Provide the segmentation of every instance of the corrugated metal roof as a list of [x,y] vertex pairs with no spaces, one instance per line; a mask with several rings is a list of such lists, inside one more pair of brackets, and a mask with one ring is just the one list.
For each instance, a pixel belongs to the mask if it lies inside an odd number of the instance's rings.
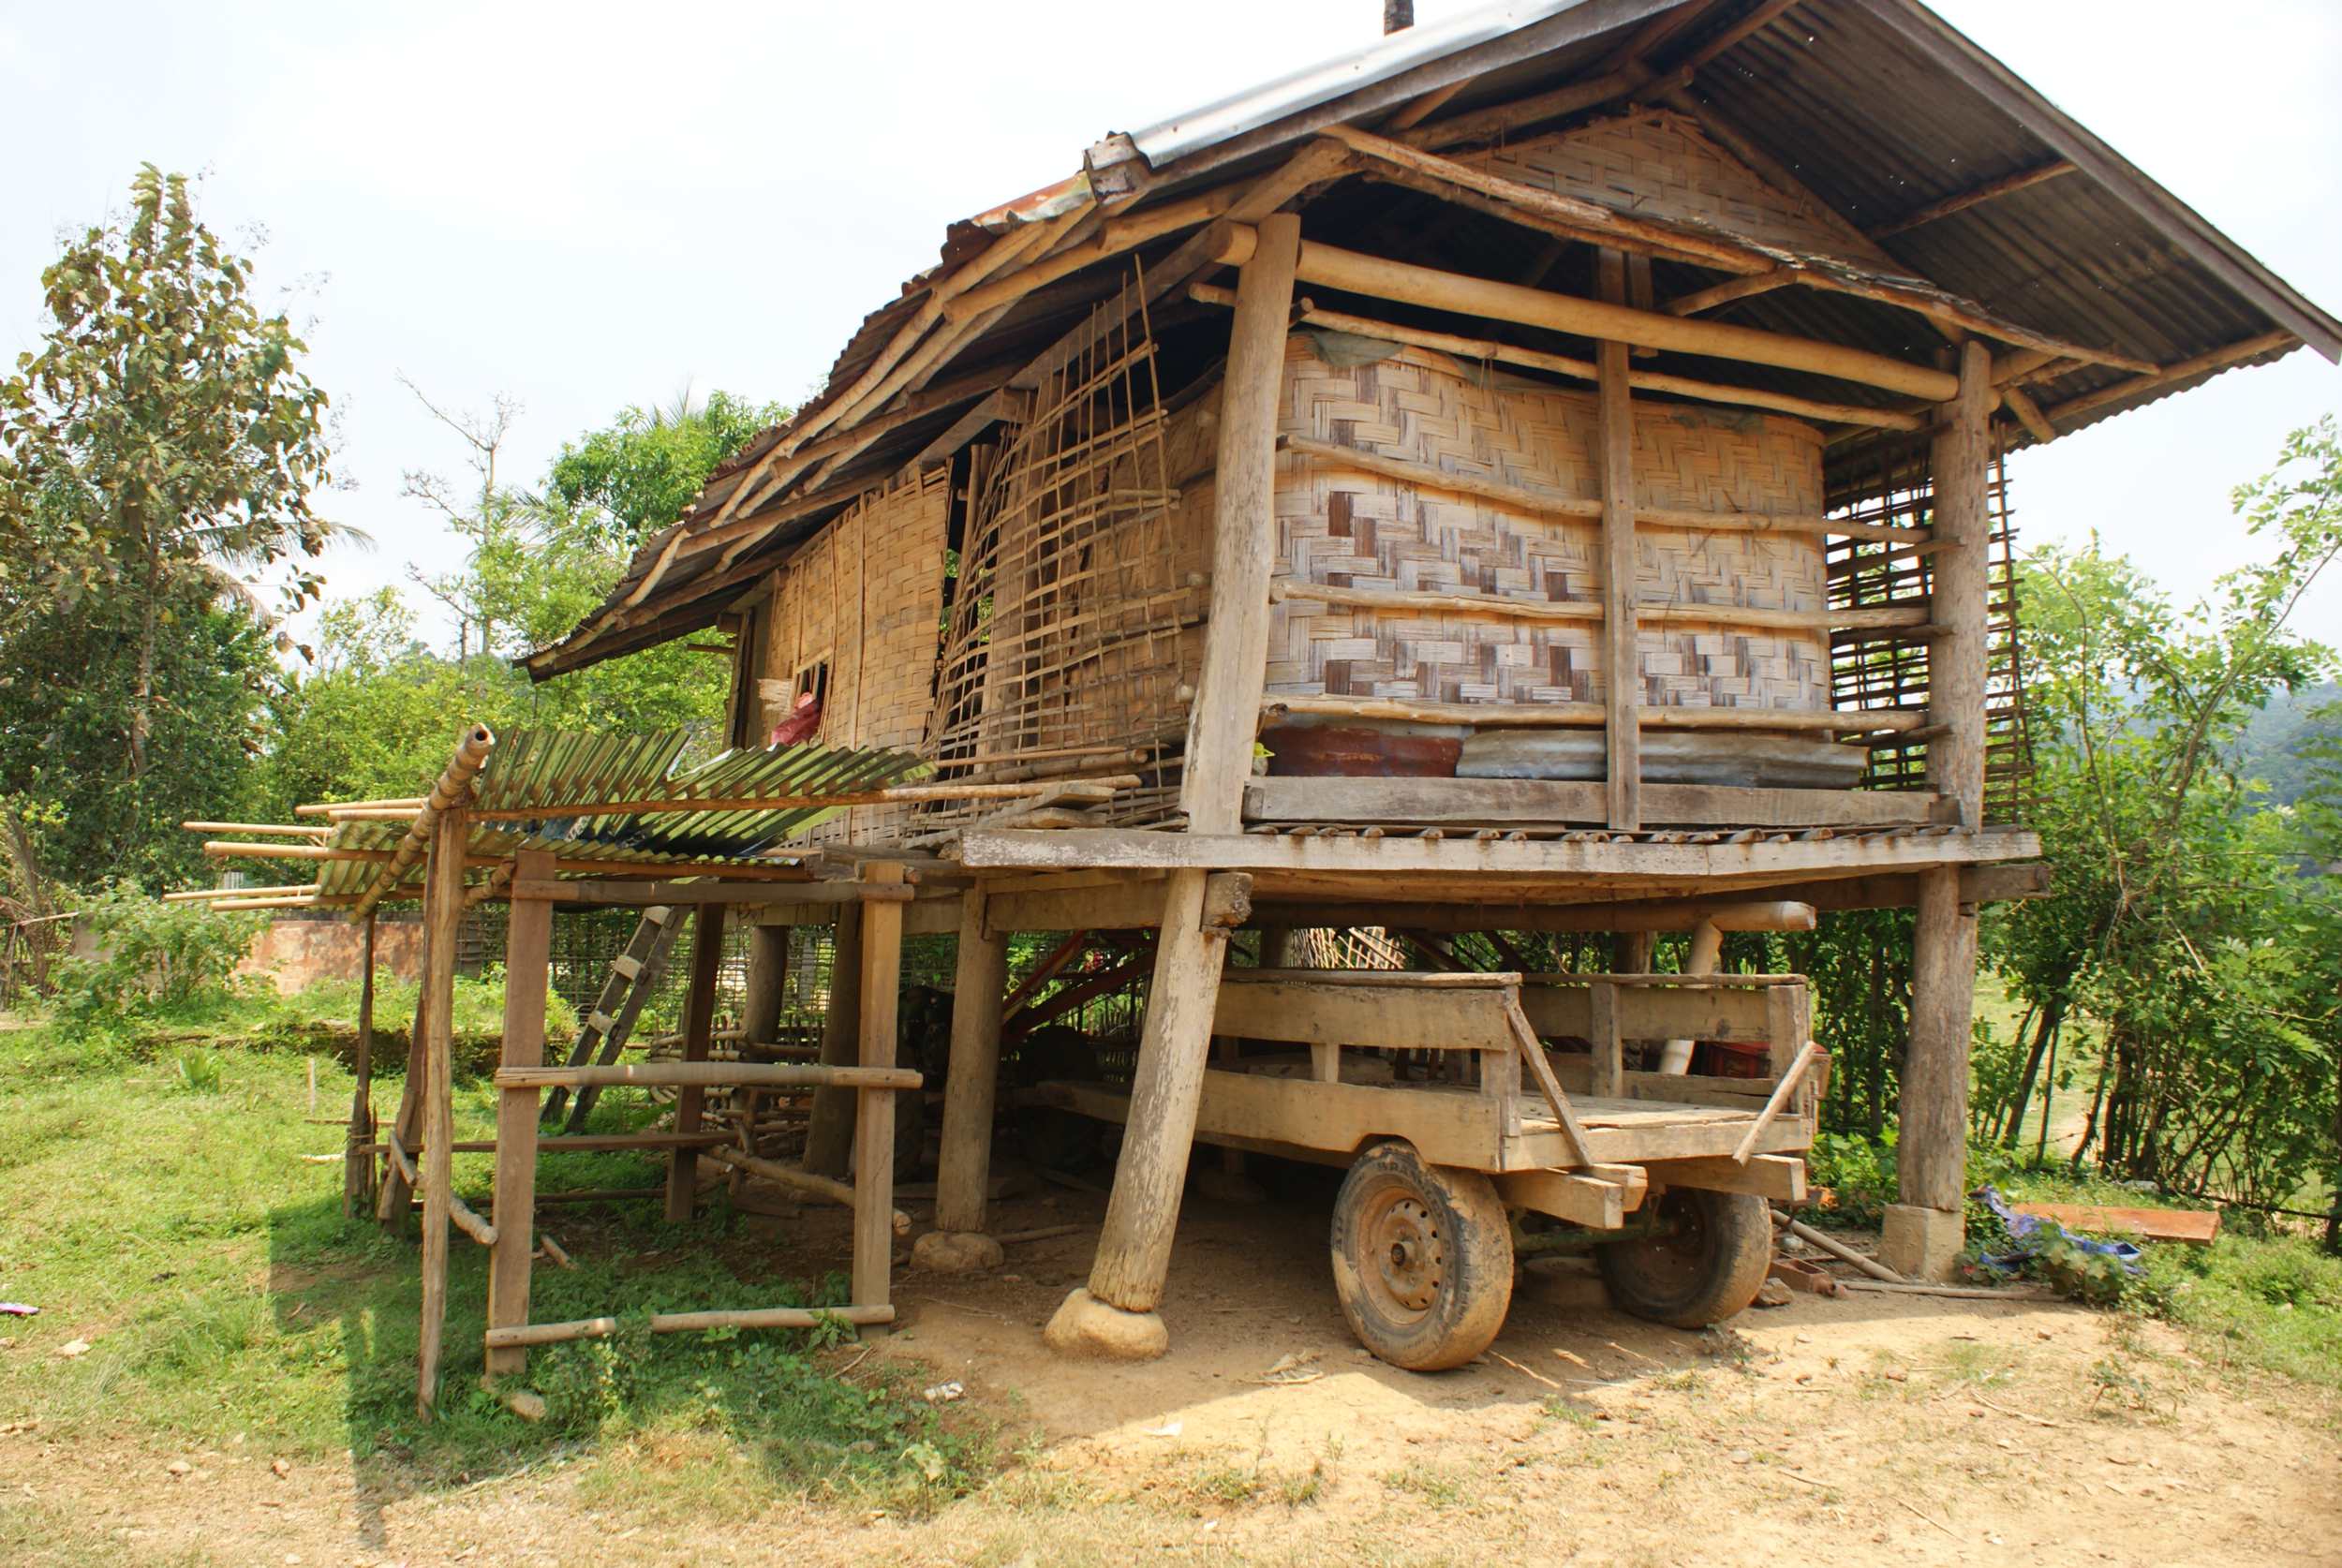
[[[2342,354],[2342,326],[1914,0],[1807,0],[1742,35],[1760,0],[1716,0],[1653,50],[1653,91],[1716,41],[1730,40],[1689,76],[1691,104],[1861,228],[1877,228],[1994,179],[2063,158],[2080,171],[1879,240],[1890,256],[1942,289],[2037,332],[2170,366],[2284,329],[2333,358]],[[868,370],[986,231],[1063,211],[1082,193],[1119,193],[1124,214],[1250,177],[1328,124],[1371,125],[1417,94],[1454,90],[1440,114],[1448,117],[1582,81],[1606,68],[1637,26],[1690,0],[1523,0],[1383,40],[1100,146],[1088,172],[952,227],[941,263],[868,318],[840,355],[823,395],[718,472],[681,529],[711,527],[744,477]],[[610,599],[567,640],[526,661],[538,678],[707,625],[754,573],[952,424],[964,407],[1075,322],[1129,256],[1118,256],[1042,289],[935,359],[926,379],[964,378],[968,397],[872,440],[845,469],[818,473],[823,496],[719,574],[712,554],[676,556],[673,528],[645,542]],[[1317,237],[1489,276],[1485,258],[1516,252],[1490,219],[1377,187],[1373,202],[1322,199],[1312,218]],[[1787,288],[1740,301],[1717,314],[1737,322],[1924,360],[1941,341],[1907,312],[1859,299]],[[1756,385],[1844,402],[1886,402],[1886,393],[1738,364],[1730,374]],[[2047,408],[2126,383],[2126,371],[2084,365],[2029,389]],[[2095,404],[2059,427],[2068,432],[2199,383],[2226,366]],[[652,583],[659,618],[603,636],[611,617]],[[1700,271],[1660,263],[1661,296],[1714,281]],[[801,501],[802,475],[757,505]],[[1394,214],[1435,210],[1437,221],[1394,226]]]

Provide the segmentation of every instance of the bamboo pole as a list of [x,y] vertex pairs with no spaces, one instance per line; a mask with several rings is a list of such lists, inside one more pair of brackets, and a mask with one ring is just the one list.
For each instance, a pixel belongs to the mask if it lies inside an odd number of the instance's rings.
[[[540,805],[472,811],[472,820],[483,821],[528,821],[541,818],[687,813],[723,813],[965,800],[1018,799],[1076,788],[1060,782],[1037,781],[1025,783],[978,783],[900,786],[853,792],[743,796],[652,797],[631,800]],[[1119,790],[1138,787],[1144,780],[1133,774],[1079,780],[1079,785],[1094,788],[1102,799]]]
[[[460,806],[469,795],[471,786],[495,743],[494,733],[484,725],[474,725],[463,736],[432,791],[418,808],[409,830],[354,909],[361,915],[372,908],[384,893],[404,880],[405,873],[422,859],[427,848],[434,848],[434,825],[440,815]],[[459,882],[454,897],[460,899],[461,844],[452,847],[448,857],[458,864]]]
[[185,821],[179,825],[185,831],[211,833],[219,832],[322,838],[333,832],[331,827],[304,824],[284,824],[200,821]]
[[[893,1306],[853,1306],[814,1309],[785,1308],[653,1314],[647,1325],[652,1333],[675,1333],[727,1328],[809,1329],[828,1320],[857,1325],[880,1325],[895,1321]],[[619,1320],[612,1316],[592,1319],[492,1329],[485,1338],[490,1349],[537,1346],[587,1339],[614,1337],[619,1330]]]
[[301,896],[319,893],[321,883],[313,882],[303,884],[284,884],[265,886],[192,890],[163,895],[163,902],[215,902],[220,900],[242,900]]
[[[1597,377],[1593,362],[1496,341],[1403,326],[1305,303],[1297,323],[1420,347],[1475,361],[1494,361],[1591,382]],[[1927,428],[1926,417],[1907,411],[1817,400],[1655,372],[1632,371],[1628,382],[1635,391],[1666,393],[1724,405],[1754,407],[1828,422],[1913,432]],[[1233,291],[1201,283],[1189,286],[1189,295],[1199,303],[1224,307],[1234,304]]]
[[[1334,695],[1267,695],[1261,705],[1264,715],[1304,714],[1487,727],[1600,728],[1607,717],[1602,704],[1588,703],[1443,703]],[[1896,708],[1826,710],[1644,705],[1638,710],[1638,722],[1645,729],[1708,730],[1821,731],[1853,733],[1915,732],[1927,723],[1923,710]]]
[[861,1089],[914,1090],[923,1081],[917,1070],[895,1067],[718,1061],[699,1060],[499,1068],[493,1079],[498,1088],[633,1085],[681,1087],[754,1087],[795,1089],[829,1087]]
[[[852,1184],[759,1157],[724,1145],[711,1145],[704,1155],[715,1161],[770,1181],[806,1196],[850,1209],[856,1206]],[[909,1216],[898,1210],[889,1210],[889,1226],[896,1235],[908,1235],[911,1225]]]
[[[1299,275],[1303,281],[1399,303],[1508,321],[1563,333],[1810,372],[1920,397],[1947,400],[1957,391],[1957,378],[1944,372],[1843,346],[1707,320],[1691,319],[1418,266],[1306,242],[1300,248]],[[1223,260],[1250,255],[1249,231],[1239,230]]]
[[[458,930],[461,919],[467,824],[459,803],[469,780],[467,774],[447,805],[432,811],[424,920],[428,957],[420,997],[424,1015],[422,1192],[424,1203],[417,1400],[418,1417],[430,1420],[436,1405],[446,1307],[448,1232],[453,1198],[452,1076],[452,996]],[[482,728],[474,732],[474,739],[488,734]]]

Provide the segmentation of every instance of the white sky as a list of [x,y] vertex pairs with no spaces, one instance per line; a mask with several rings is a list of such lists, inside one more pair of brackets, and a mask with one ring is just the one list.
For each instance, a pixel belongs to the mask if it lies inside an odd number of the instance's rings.
[[[334,514],[372,533],[380,548],[329,558],[332,590],[348,594],[448,564],[458,546],[432,513],[397,495],[404,467],[460,471],[460,452],[394,381],[402,369],[441,403],[478,407],[501,389],[526,404],[506,471],[533,481],[563,438],[692,383],[794,401],[818,382],[855,324],[935,256],[945,224],[1065,175],[1102,134],[1152,123],[1377,35],[1380,0],[1195,0],[1141,9],[1096,3],[530,5],[64,5],[0,3],[0,93],[19,134],[0,178],[0,349],[31,348],[43,323],[37,278],[60,235],[120,205],[139,162],[206,174],[202,208],[215,229],[266,229],[260,274],[272,288],[306,279],[314,374],[345,420],[338,466],[358,487],[329,499]],[[2342,7],[2326,0],[2230,0],[2212,23],[2198,0],[1934,0],[1935,8],[2316,301],[2342,309]],[[2342,405],[2342,377],[2305,349],[2018,460],[2015,497],[2023,541],[2101,533],[2186,600],[2253,547],[2229,514],[2228,490],[2268,466],[2284,433]],[[2319,593],[2303,629],[2342,643],[2342,579]],[[1418,0],[1426,22],[1473,8],[1476,0]],[[1146,17],[1134,49],[1116,17]]]

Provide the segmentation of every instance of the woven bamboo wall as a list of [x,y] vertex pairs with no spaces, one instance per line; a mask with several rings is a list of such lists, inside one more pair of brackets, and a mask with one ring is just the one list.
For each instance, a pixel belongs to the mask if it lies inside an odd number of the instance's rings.
[[[797,694],[797,680],[817,663],[828,663],[827,694],[818,740],[824,746],[920,749],[926,740],[942,605],[949,476],[934,470],[869,494],[802,547],[774,573],[763,668],[762,736],[789,716]],[[865,806],[839,813],[807,833],[808,842],[882,841],[898,835],[908,813],[904,806]]]
[[[1600,602],[1598,523],[1509,510],[1498,503],[1340,467],[1336,459],[1282,455],[1276,499],[1282,577],[1327,585],[1474,595],[1504,599]],[[1326,362],[1310,334],[1296,334],[1288,348],[1283,431],[1573,500],[1598,498],[1597,415],[1593,395],[1483,375],[1443,355],[1413,348],[1349,369]],[[1271,611],[1269,694],[1339,694],[1428,701],[1543,703],[1599,701],[1605,689],[1598,621],[1519,621],[1475,613],[1400,613],[1286,600]],[[1793,420],[1638,400],[1634,407],[1637,503],[1665,509],[1816,513],[1822,503],[1822,448],[1818,431]],[[1643,703],[1820,709],[1830,706],[1830,643],[1820,629],[1758,630],[1694,621],[1639,629],[1637,675]],[[1644,529],[1638,534],[1638,591],[1646,600],[1803,611],[1825,608],[1826,579],[1820,540],[1803,537]]]

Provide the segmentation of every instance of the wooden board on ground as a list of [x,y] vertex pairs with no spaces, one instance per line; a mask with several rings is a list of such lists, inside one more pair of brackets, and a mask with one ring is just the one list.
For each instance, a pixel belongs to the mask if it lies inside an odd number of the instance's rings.
[[2175,1241],[2208,1246],[2217,1237],[2222,1219],[2218,1210],[2177,1210],[2047,1203],[2023,1203],[2011,1206],[2017,1213],[2048,1220],[2074,1231],[2098,1234],[2137,1235],[2144,1239]]

